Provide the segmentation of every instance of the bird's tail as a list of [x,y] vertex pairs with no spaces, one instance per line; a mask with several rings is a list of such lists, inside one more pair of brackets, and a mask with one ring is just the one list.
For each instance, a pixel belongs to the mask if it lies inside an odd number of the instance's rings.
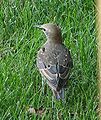
[[59,92],[57,91],[53,91],[53,93],[57,100],[63,99],[62,100],[64,99],[64,88],[62,88]]

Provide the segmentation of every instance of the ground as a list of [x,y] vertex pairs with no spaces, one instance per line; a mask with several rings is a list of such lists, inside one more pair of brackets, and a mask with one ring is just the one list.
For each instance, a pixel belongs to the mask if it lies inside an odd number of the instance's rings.
[[[96,73],[97,55],[96,33],[95,24],[95,17],[96,15],[95,10],[96,6],[93,0],[89,2],[89,0],[59,0],[55,1],[47,0],[49,1],[43,0],[38,0],[40,1],[34,0],[10,0],[6,1],[2,0],[0,2],[0,120],[34,120],[38,119],[49,120],[50,118],[56,120],[60,119],[61,120],[98,120],[98,113],[97,80],[97,71]],[[46,40],[44,34],[39,30],[38,30],[32,26],[36,25],[43,24],[51,22],[58,24],[61,27],[64,43],[70,50],[72,55],[74,67],[73,67],[72,71],[66,92],[66,102],[65,106],[59,101],[54,100],[55,107],[55,111],[54,118],[52,118],[52,102],[51,104],[52,97],[52,93],[48,87],[47,90],[47,94],[44,95],[42,94],[41,77],[38,70],[36,66],[36,58],[37,52],[45,41]],[[46,109],[45,113],[41,116],[36,114],[36,111],[33,115],[28,113],[28,108],[31,106],[35,108],[35,109],[44,108]]]

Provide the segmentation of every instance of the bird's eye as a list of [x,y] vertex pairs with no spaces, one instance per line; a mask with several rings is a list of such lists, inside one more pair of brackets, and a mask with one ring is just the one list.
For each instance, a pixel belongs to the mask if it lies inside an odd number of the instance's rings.
[[50,65],[47,66],[50,67]]
[[43,31],[45,31],[47,30],[43,28]]

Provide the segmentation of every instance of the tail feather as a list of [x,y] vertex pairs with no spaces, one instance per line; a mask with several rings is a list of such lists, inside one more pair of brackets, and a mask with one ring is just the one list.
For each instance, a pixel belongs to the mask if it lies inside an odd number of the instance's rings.
[[62,88],[59,92],[57,91],[53,91],[53,93],[57,100],[64,99],[64,89]]

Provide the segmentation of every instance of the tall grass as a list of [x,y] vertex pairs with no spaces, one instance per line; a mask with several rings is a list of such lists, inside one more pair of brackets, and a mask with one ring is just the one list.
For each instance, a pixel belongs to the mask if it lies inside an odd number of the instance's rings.
[[49,88],[47,90],[47,95],[42,96],[41,85],[41,77],[37,69],[36,64],[36,56],[37,52],[45,41],[46,40],[44,34],[40,31],[34,28],[33,29],[33,25],[42,24],[50,22],[56,23],[61,27],[64,41],[65,45],[70,49],[72,55],[74,66],[69,83],[68,82],[68,87],[66,91],[66,103],[65,107],[60,103],[62,102],[55,101],[56,111],[54,118],[54,120],[58,120],[58,113],[61,112],[62,116],[61,116],[63,120],[98,120],[97,113],[98,98],[97,95],[96,59],[97,55],[96,42],[95,19],[96,14],[95,13],[95,5],[94,1],[84,0],[86,1],[80,0],[59,0],[55,1],[47,0],[24,0],[1,0],[0,3],[0,120],[33,120],[40,119],[47,120],[52,119],[52,110],[46,111],[45,115],[41,117],[34,115],[28,115],[27,109],[30,105],[38,109],[41,105],[45,108],[52,108],[51,98],[52,94]]

